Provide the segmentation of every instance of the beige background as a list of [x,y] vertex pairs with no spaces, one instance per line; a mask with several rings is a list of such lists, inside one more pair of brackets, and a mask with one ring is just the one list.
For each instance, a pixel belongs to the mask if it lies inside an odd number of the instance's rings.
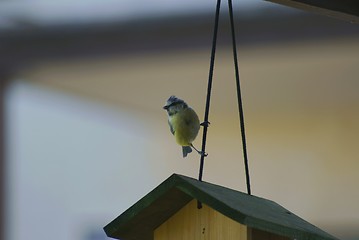
[[[312,223],[339,237],[345,237],[349,233],[358,233],[359,219],[359,173],[359,77],[358,39],[336,38],[328,40],[271,44],[267,46],[239,47],[239,57],[252,188],[253,194],[273,200]],[[122,207],[110,205],[113,218],[174,172],[197,178],[199,156],[193,153],[186,159],[182,159],[180,149],[173,140],[167,125],[166,114],[161,108],[167,98],[173,94],[187,101],[203,119],[209,60],[209,50],[189,50],[185,51],[163,52],[156,54],[138,54],[88,60],[56,61],[35,65],[21,72],[18,76],[31,86],[71,98],[84,100],[100,109],[103,107],[110,110],[93,112],[98,120],[99,125],[117,121],[124,113],[129,120],[120,127],[126,129],[126,134],[142,141],[137,145],[143,155],[129,154],[122,158],[120,153],[115,160],[99,159],[103,165],[111,165],[113,161],[140,167],[147,174],[139,175],[137,169],[128,169],[127,175],[136,175],[137,182],[132,182],[131,187],[135,189],[146,183],[143,189],[128,193],[128,200],[122,201],[121,187],[111,197],[115,203],[121,201]],[[221,46],[217,52],[207,146],[208,157],[205,165],[204,180],[246,192],[240,137],[233,66],[230,49]],[[127,178],[123,175],[115,177],[107,185],[119,181],[131,181],[134,177]],[[118,144],[118,151],[125,147],[120,140]],[[200,147],[201,134],[194,143]]]

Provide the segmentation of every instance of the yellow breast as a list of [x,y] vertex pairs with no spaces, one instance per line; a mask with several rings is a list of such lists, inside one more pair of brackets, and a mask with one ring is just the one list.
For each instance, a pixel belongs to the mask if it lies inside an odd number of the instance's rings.
[[174,135],[177,143],[182,146],[190,146],[196,137],[199,131],[200,126],[198,117],[194,110],[190,108],[187,108],[182,111],[178,112],[178,113],[171,117],[170,122],[172,126],[174,131]]

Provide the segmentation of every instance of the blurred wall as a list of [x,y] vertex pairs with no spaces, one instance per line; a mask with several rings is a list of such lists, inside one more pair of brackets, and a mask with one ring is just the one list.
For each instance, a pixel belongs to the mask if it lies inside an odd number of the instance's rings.
[[[30,184],[33,172],[28,168],[17,169],[17,165],[24,161],[42,173],[49,171],[51,158],[57,159],[56,168],[62,171],[49,177],[45,174],[36,175],[37,183],[46,181],[50,192],[54,181],[57,189],[72,189],[63,194],[78,196],[66,197],[68,204],[62,201],[62,193],[57,196],[58,204],[65,204],[69,214],[60,219],[77,228],[82,217],[103,219],[99,223],[95,221],[94,225],[107,223],[174,172],[197,178],[199,156],[193,153],[186,159],[182,159],[180,147],[176,145],[169,131],[165,112],[161,108],[168,97],[173,94],[185,99],[199,114],[203,119],[209,59],[209,51],[201,49],[191,51],[150,53],[83,60],[55,61],[36,65],[21,72],[18,77],[23,79],[10,95],[31,92],[37,107],[41,106],[48,116],[43,118],[28,105],[28,114],[9,114],[15,119],[14,128],[21,123],[24,137],[31,141],[31,151],[43,152],[42,148],[49,149],[48,155],[16,156],[16,152],[26,151],[26,143],[13,151],[13,183],[17,182],[17,177],[22,177]],[[338,38],[338,39],[240,47],[239,54],[251,177],[253,194],[273,200],[314,224],[340,238],[349,239],[359,235],[357,228],[359,221],[358,160],[359,124],[358,39]],[[242,157],[232,58],[230,49],[223,47],[218,49],[215,69],[208,141],[204,180],[237,189],[245,192],[245,181]],[[21,211],[27,201],[23,196],[23,202],[15,202],[12,209],[19,209],[16,216],[20,219],[26,212]],[[21,227],[25,227],[37,215],[31,211]],[[31,122],[24,119],[34,117],[38,128],[35,133]],[[41,195],[36,196],[30,191],[27,196],[33,196],[35,203]],[[82,211],[72,211],[80,206],[88,206]],[[75,223],[67,219],[73,219],[73,212],[77,212]],[[19,194],[23,186],[15,185]],[[53,103],[53,98],[59,99],[59,104]],[[200,136],[194,144],[200,146]],[[36,232],[29,231],[32,236],[37,236]],[[65,131],[67,136],[57,136]],[[47,126],[52,121],[57,124]]]
[[[199,156],[194,153],[184,160],[167,126],[167,118],[162,106],[172,93],[186,100],[203,120],[209,64],[213,15],[203,9],[199,12],[154,15],[150,18],[138,18],[96,21],[92,18],[80,23],[64,14],[66,21],[59,25],[35,21],[37,16],[27,19],[21,14],[16,18],[9,17],[14,27],[1,28],[0,45],[1,54],[0,70],[13,77],[6,94],[6,119],[7,239],[47,239],[94,240],[107,239],[101,228],[174,172],[197,178]],[[239,8],[238,31],[238,48],[251,178],[253,194],[273,200],[305,219],[341,239],[359,239],[359,211],[358,139],[359,133],[358,28],[349,23],[278,8],[259,7],[269,3],[259,0],[252,9]],[[234,75],[227,18],[221,14],[210,116],[204,180],[246,192],[240,137]],[[97,15],[104,12],[89,5]],[[200,147],[201,133],[194,145]]]

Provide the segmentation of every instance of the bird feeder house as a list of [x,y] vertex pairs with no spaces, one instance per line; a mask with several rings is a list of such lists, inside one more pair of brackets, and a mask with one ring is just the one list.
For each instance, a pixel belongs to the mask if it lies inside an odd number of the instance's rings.
[[[336,238],[307,222],[276,203],[272,201],[247,194],[220,186],[200,181],[184,176],[174,174],[106,226],[104,229],[108,237],[124,240],[192,240],[208,239],[241,240],[285,240],[289,239],[304,240],[331,240]],[[197,202],[201,202],[202,208],[197,208]]]

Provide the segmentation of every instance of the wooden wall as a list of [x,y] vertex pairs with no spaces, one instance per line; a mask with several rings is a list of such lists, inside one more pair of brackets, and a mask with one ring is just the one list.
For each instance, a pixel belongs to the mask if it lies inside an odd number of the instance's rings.
[[154,231],[154,240],[169,240],[167,239],[176,240],[198,240],[202,239],[211,240],[211,239],[242,240],[247,239],[247,227],[227,217],[204,204],[201,209],[197,209],[197,200],[193,200]]

